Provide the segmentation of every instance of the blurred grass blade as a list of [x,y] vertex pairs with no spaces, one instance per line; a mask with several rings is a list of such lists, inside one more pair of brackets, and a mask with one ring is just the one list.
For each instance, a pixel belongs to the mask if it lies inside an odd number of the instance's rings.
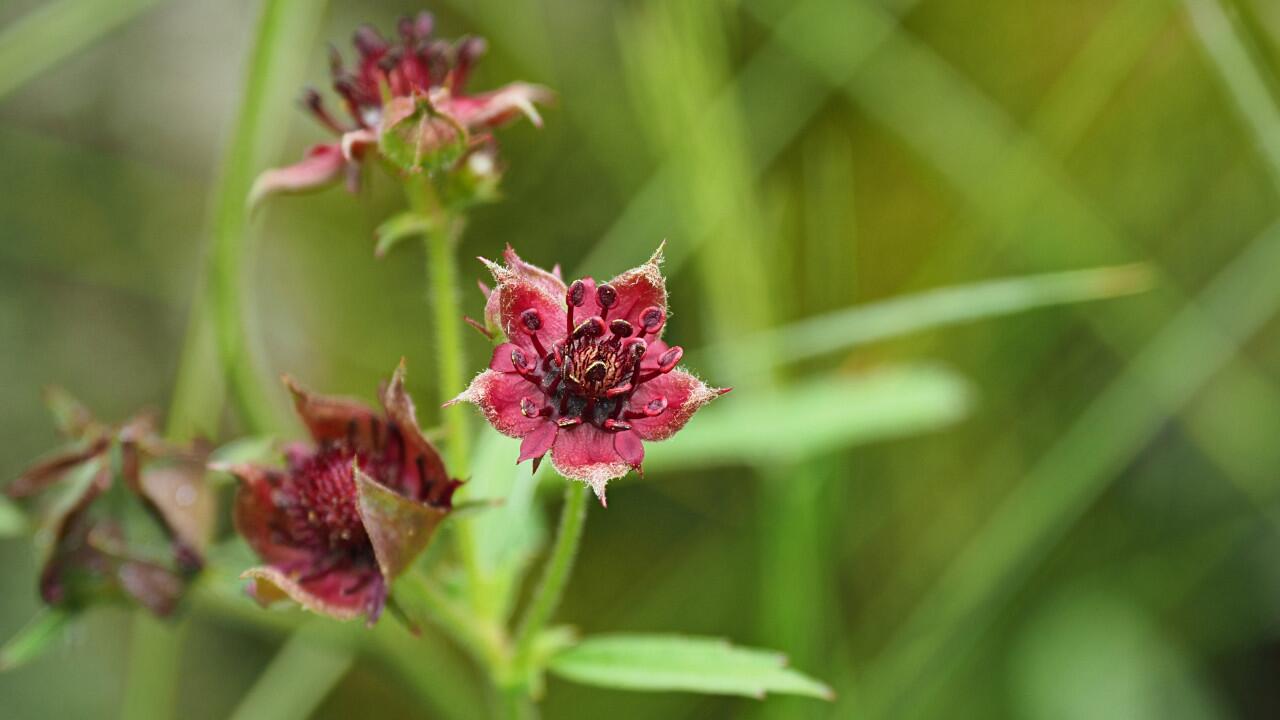
[[832,699],[832,691],[825,685],[787,667],[785,656],[773,652],[733,646],[721,639],[666,635],[617,634],[592,637],[554,656],[549,666],[553,673],[576,682],[620,689],[644,691],[683,691],[762,698],[769,692]]
[[85,48],[154,5],[161,0],[57,0],[37,8],[0,30],[0,99],[64,59]]
[[71,617],[66,611],[42,606],[35,616],[12,638],[0,650],[0,672],[8,671],[25,664],[39,655],[54,641],[61,637]]
[[914,434],[944,426],[963,418],[970,405],[970,391],[966,382],[952,371],[932,366],[907,366],[878,370],[859,377],[828,377],[801,383],[771,394],[729,395],[705,409],[671,441],[647,446],[646,468],[667,470],[723,464],[773,464],[872,441]]
[[965,656],[954,645],[981,633],[1002,610],[1005,602],[1094,500],[1194,393],[1238,352],[1241,343],[1254,334],[1280,308],[1280,285],[1274,281],[1275,268],[1280,267],[1280,226],[1274,224],[1214,278],[1201,294],[1170,321],[1034,467],[1028,477],[999,507],[958,556],[862,678],[859,707],[869,717],[902,717],[902,705],[909,696],[918,702],[925,684],[946,675],[935,664]]
[[1147,265],[1128,265],[1003,279],[938,289],[850,308],[797,322],[758,334],[717,351],[740,353],[762,344],[775,347],[774,355],[781,361],[797,361],[913,332],[1021,312],[1048,306],[1091,301],[1142,292],[1151,287],[1152,275]]
[[352,665],[354,658],[352,651],[335,646],[325,635],[335,632],[335,627],[326,627],[327,621],[315,621],[292,634],[258,679],[254,686],[231,715],[232,720],[303,720],[309,717],[328,693],[341,679]]
[[1247,41],[1217,0],[1185,0],[1193,27],[1245,120],[1249,123],[1266,160],[1274,182],[1280,187],[1280,112],[1255,59],[1251,55]]
[[28,525],[25,514],[6,496],[0,495],[0,538],[15,537],[26,532]]

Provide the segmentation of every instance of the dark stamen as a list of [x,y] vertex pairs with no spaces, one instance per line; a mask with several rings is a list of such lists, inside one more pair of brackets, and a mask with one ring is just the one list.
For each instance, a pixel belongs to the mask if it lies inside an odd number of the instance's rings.
[[619,318],[614,320],[610,324],[610,331],[615,335],[621,338],[629,337],[633,331],[631,323],[624,319]]
[[617,291],[611,285],[605,284],[597,287],[597,301],[601,308],[601,317],[607,317],[608,311],[617,301]]
[[650,306],[643,311],[640,317],[641,327],[644,334],[655,334],[659,332],[665,322],[665,313],[661,308],[654,306]]

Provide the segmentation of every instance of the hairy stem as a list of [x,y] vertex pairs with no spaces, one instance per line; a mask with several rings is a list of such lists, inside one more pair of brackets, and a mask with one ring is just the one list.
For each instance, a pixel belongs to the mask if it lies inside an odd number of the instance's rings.
[[546,563],[540,580],[531,598],[514,639],[513,648],[513,682],[519,684],[525,681],[533,659],[532,655],[539,636],[558,606],[570,576],[584,528],[589,489],[584,483],[568,481],[556,539]]

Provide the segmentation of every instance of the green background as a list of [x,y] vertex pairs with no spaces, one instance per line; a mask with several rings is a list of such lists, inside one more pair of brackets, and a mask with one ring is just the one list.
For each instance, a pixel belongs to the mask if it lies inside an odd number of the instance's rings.
[[[1227,718],[1280,714],[1280,545],[1280,226],[1276,226],[1280,167],[1280,7],[1265,0],[773,0],[640,2],[444,0],[432,6],[442,35],[485,34],[491,47],[472,84],[482,89],[520,78],[554,87],[561,98],[540,132],[524,123],[502,133],[506,201],[475,211],[461,254],[495,257],[509,241],[530,261],[606,277],[642,261],[666,238],[673,316],[666,333],[708,382],[737,387],[719,409],[759,442],[745,453],[682,453],[677,435],[668,460],[611,487],[609,509],[592,508],[576,572],[558,617],[584,631],[692,632],[785,651],[796,667],[832,685],[836,703],[626,693],[549,679],[546,718],[813,717]],[[208,232],[211,194],[239,102],[258,11],[255,1],[10,0],[0,10],[0,477],[11,478],[57,442],[39,388],[58,382],[110,420],[169,401]],[[270,201],[255,220],[250,335],[267,376],[288,372],[320,390],[369,397],[403,354],[425,424],[438,423],[434,364],[420,248],[410,242],[375,261],[372,229],[402,206],[395,184],[376,171],[358,198],[339,189]],[[804,356],[792,337],[761,332],[854,305],[960,283],[1135,262],[1150,264],[1149,292],[906,333],[852,347],[859,319],[832,329],[834,352]],[[0,716],[114,717],[127,665],[130,614],[97,609],[48,655],[0,679]],[[179,716],[225,718],[272,657],[282,635],[242,616],[197,608],[183,620]],[[318,716],[470,717],[485,706],[465,658],[437,644],[422,676],[450,684],[449,700],[412,689],[380,661],[362,657],[318,707]],[[360,21],[388,28],[412,3],[333,0],[312,44],[290,51],[308,85],[327,86],[324,42],[343,48]],[[34,557],[26,540],[0,540],[0,638],[14,633],[36,609]],[[296,107],[300,89],[280,93],[264,107],[282,144],[266,153],[278,165],[328,137]],[[906,366],[876,402],[834,388]],[[870,408],[860,426],[843,431],[839,417]],[[476,291],[463,304],[476,317],[483,303]],[[268,398],[288,423],[282,390]],[[559,481],[545,476],[549,510]],[[963,297],[939,303],[964,314]],[[467,283],[484,268],[464,262]]]

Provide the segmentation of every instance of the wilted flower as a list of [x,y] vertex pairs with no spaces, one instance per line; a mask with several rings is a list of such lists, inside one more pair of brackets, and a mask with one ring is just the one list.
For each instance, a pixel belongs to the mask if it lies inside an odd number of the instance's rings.
[[566,286],[558,275],[525,262],[508,246],[505,267],[484,260],[496,282],[486,301],[486,321],[505,335],[507,341],[495,348],[488,370],[478,375],[467,389],[449,404],[464,401],[478,405],[492,425],[503,434],[523,439],[518,462],[531,459],[536,463],[550,450],[551,462],[562,475],[589,483],[603,504],[607,482],[641,466],[644,456],[643,441],[661,441],[678,431],[699,408],[728,390],[709,387],[693,375],[676,367],[684,351],[660,340],[667,317],[667,293],[660,269],[662,247],[644,264],[599,285],[587,277]]
[[164,442],[157,436],[151,415],[139,415],[118,426],[101,423],[64,391],[54,388],[45,394],[63,432],[72,443],[32,467],[5,489],[14,498],[46,497],[45,514],[39,534],[47,544],[39,584],[40,596],[49,605],[78,610],[96,602],[124,600],[135,601],[161,617],[173,612],[187,585],[203,565],[202,557],[215,512],[212,497],[203,481],[206,448],[201,444],[182,446]]
[[460,483],[449,478],[439,454],[418,428],[413,404],[404,387],[403,362],[381,391],[382,414],[357,401],[314,395],[286,377],[298,413],[309,430],[315,445],[298,444],[286,449],[284,469],[245,464],[216,468],[234,473],[241,481],[234,512],[236,527],[266,564],[246,571],[244,577],[252,579],[251,592],[263,605],[288,597],[310,610],[345,620],[364,614],[370,623],[376,622],[386,603],[389,583],[406,569],[428,543],[434,531],[452,507],[452,495]]
[[[465,86],[472,69],[486,49],[484,40],[471,36],[452,43],[432,38],[433,17],[424,11],[413,18],[405,17],[398,22],[399,43],[387,40],[371,26],[363,26],[354,33],[353,43],[359,56],[355,68],[346,67],[336,49],[331,52],[332,83],[350,119],[345,122],[329,110],[318,92],[310,89],[303,100],[314,117],[340,139],[333,143],[314,145],[300,163],[266,172],[256,181],[250,197],[251,203],[270,193],[300,191],[326,185],[345,175],[349,188],[358,186],[361,162],[369,152],[377,152],[405,171],[457,168],[467,173],[482,165],[494,172],[494,144],[489,131],[523,114],[540,127],[535,103],[548,103],[554,96],[544,87],[519,82],[476,95],[466,95]],[[465,162],[476,152],[484,158],[480,163]]]

